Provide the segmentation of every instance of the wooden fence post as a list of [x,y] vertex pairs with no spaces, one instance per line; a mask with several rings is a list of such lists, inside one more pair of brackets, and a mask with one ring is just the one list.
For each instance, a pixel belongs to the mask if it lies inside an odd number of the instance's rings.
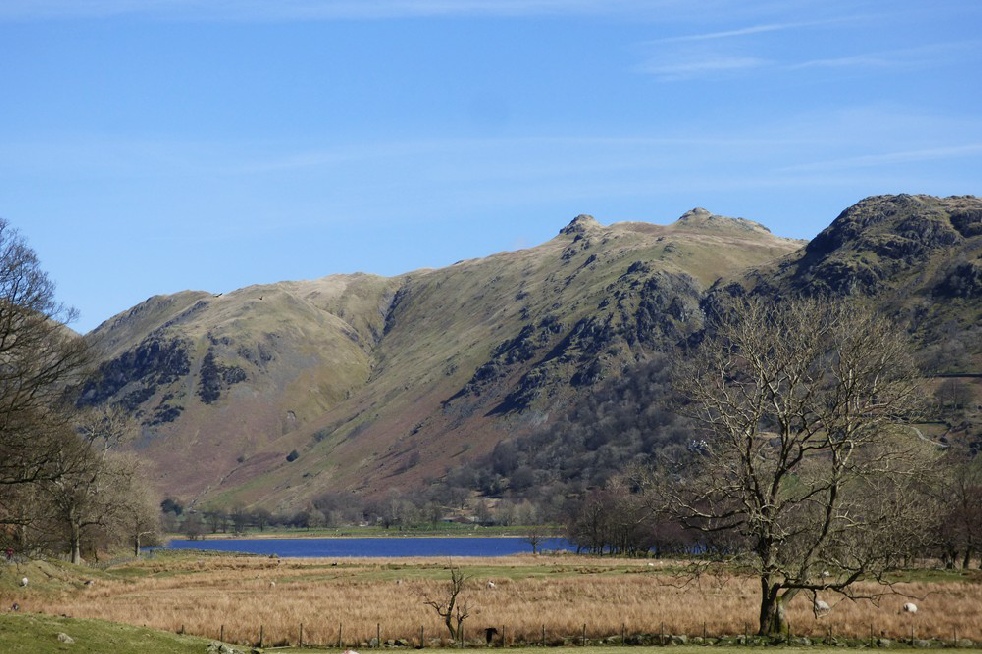
[[260,624],[258,648],[262,648],[263,646],[263,635],[264,625]]
[[338,647],[339,649],[343,649],[343,641],[342,637],[343,627],[343,623],[339,623],[338,638]]
[[380,628],[380,623],[377,623],[376,647],[381,647]]
[[299,629],[299,640],[298,647],[302,648],[303,646],[303,624],[301,621]]

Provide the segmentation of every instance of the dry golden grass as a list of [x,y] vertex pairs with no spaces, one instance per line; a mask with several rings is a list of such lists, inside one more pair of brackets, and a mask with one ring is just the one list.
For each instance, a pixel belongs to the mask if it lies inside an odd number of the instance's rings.
[[[263,642],[267,645],[298,643],[302,625],[304,643],[358,645],[380,635],[383,641],[400,639],[431,644],[448,636],[440,618],[422,599],[443,597],[449,576],[447,559],[342,559],[336,564],[328,560],[219,556],[174,558],[166,556],[113,569],[89,586],[78,584],[31,599],[35,611],[101,619],[245,643]],[[526,555],[496,558],[459,558],[452,561],[471,578],[461,597],[471,613],[463,625],[468,639],[482,639],[485,626],[503,630],[508,644],[546,640],[552,644],[585,636],[590,640],[626,634],[737,635],[755,631],[759,587],[754,579],[729,576],[704,577],[683,586],[663,565],[634,560]],[[815,619],[809,597],[799,596],[790,604],[789,619],[795,635],[868,638],[872,635],[896,638],[968,638],[982,643],[982,579],[903,583],[878,602],[827,599],[834,605],[829,615]],[[901,614],[900,606],[911,597],[921,607],[916,615]]]

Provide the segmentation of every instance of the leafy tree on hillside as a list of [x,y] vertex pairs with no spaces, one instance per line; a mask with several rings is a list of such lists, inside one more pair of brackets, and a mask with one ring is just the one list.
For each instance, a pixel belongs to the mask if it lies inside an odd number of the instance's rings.
[[857,306],[812,300],[769,302],[741,298],[726,307],[698,349],[676,363],[675,388],[686,404],[681,408],[702,426],[685,453],[666,461],[650,481],[656,506],[688,528],[710,534],[728,534],[741,562],[754,570],[760,581],[760,634],[786,633],[785,607],[798,594],[840,593],[853,596],[855,581],[878,577],[925,543],[934,512],[926,492],[938,449],[905,424],[920,405],[907,338],[886,319]]

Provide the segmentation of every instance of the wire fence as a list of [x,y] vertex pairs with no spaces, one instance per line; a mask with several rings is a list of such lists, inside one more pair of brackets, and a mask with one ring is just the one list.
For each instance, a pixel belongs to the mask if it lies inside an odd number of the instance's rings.
[[[282,628],[271,634],[263,624],[236,630],[221,624],[213,634],[195,634],[235,645],[263,647],[313,647],[347,649],[420,648],[502,648],[506,647],[614,645],[633,646],[709,645],[754,646],[781,643],[798,646],[824,645],[866,647],[884,647],[899,645],[922,648],[977,647],[979,643],[964,637],[955,629],[949,634],[932,633],[911,624],[907,633],[887,633],[870,623],[867,635],[857,636],[853,627],[852,633],[838,632],[835,624],[829,622],[820,629],[809,629],[797,634],[792,626],[782,636],[758,636],[749,622],[741,634],[712,634],[706,625],[699,633],[681,633],[664,624],[656,633],[629,632],[625,624],[618,633],[606,634],[590,631],[586,622],[577,631],[557,630],[543,625],[532,633],[528,629],[511,631],[507,625],[479,627],[462,627],[456,639],[451,639],[446,631],[422,626],[415,633],[398,635],[388,634],[382,623],[377,623],[374,634],[347,634],[343,623],[329,626],[298,623],[292,633],[284,634]],[[183,625],[178,633],[186,633]]]

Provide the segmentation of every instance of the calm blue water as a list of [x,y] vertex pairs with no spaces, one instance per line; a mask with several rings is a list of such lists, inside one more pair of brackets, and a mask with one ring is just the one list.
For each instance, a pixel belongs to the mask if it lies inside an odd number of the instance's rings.
[[[464,537],[442,538],[385,537],[375,538],[222,539],[207,540],[172,540],[167,547],[174,549],[201,549],[269,555],[275,554],[282,557],[398,557],[421,556],[500,556],[521,553],[531,553],[531,547],[523,538],[511,537]],[[568,550],[575,549],[563,538],[551,538],[541,541],[540,550]]]

